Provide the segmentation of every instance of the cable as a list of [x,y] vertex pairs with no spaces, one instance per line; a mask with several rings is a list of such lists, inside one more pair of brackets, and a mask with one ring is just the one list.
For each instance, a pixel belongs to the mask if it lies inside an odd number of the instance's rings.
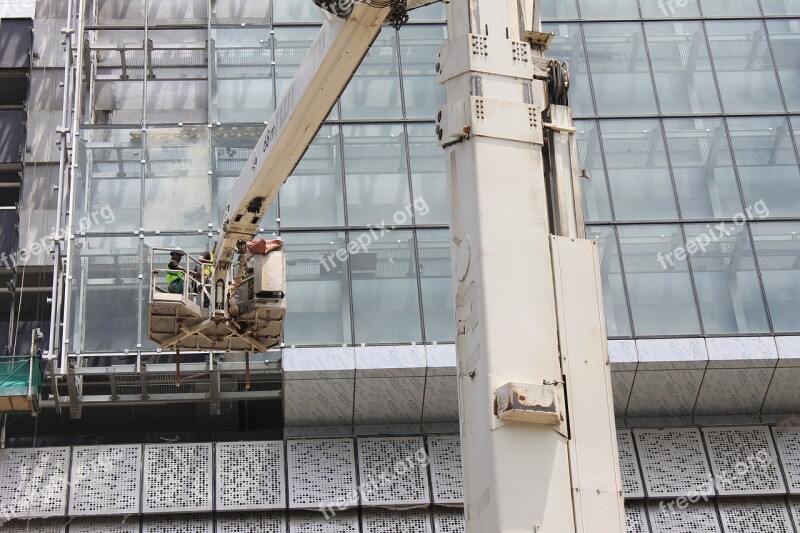
[[569,106],[569,101],[568,94],[570,83],[568,67],[567,63],[554,60],[550,62],[550,77],[548,83],[548,89],[550,97],[550,102],[555,105]]

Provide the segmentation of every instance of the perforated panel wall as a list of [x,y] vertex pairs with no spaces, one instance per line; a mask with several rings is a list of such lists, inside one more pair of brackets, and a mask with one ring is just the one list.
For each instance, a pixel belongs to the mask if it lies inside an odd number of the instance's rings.
[[22,518],[41,518],[66,515],[70,448],[39,448],[37,449],[12,449],[0,450],[0,511],[10,516]]
[[650,533],[650,531],[647,520],[643,504],[640,502],[629,502],[625,504],[626,533]]
[[283,512],[265,512],[236,513],[221,513],[217,515],[216,522],[216,533],[286,533],[286,518]]
[[644,498],[644,486],[642,481],[641,474],[637,460],[632,434],[630,430],[617,430],[617,440],[619,457],[620,469],[625,497],[632,498]]
[[703,447],[699,430],[692,428],[671,428],[669,429],[638,429],[633,432],[635,439],[645,484],[649,497],[682,497],[690,490],[709,492],[710,477],[711,473]]
[[358,440],[358,457],[362,502],[362,506],[381,506],[428,505],[430,500],[427,469],[428,457],[421,437],[402,437],[398,438],[366,438]]
[[284,509],[286,503],[284,457],[283,441],[259,442],[220,443],[216,444],[216,510]]
[[775,451],[769,430],[766,426],[755,426],[751,427],[704,428],[703,433],[720,495],[745,495],[776,494],[785,493],[785,486],[781,476]]
[[364,509],[362,516],[362,533],[383,533],[387,532],[398,533],[432,533],[430,513],[426,510],[400,511],[396,511],[381,509]]
[[433,512],[435,533],[465,533],[465,527],[464,510],[458,509],[436,507]]
[[800,494],[800,428],[773,428],[774,439],[786,479],[788,486],[789,494]]
[[[716,511],[714,505],[710,500],[707,504],[702,499],[694,503],[681,503],[687,508],[681,509],[676,506],[674,501],[660,502],[664,505],[654,502],[648,504],[648,512],[653,533],[721,533]],[[669,506],[670,502],[674,505]]]
[[1,531],[4,533],[63,533],[65,530],[65,520],[61,519],[50,519],[48,520],[14,520],[3,525]]
[[210,511],[212,507],[212,485],[211,481],[212,457],[212,444],[169,444],[145,445],[143,500],[142,505],[144,513],[189,512]]
[[720,499],[717,504],[725,533],[755,533],[760,532],[783,533],[793,533],[794,529],[791,524],[788,511],[782,499],[775,497],[771,498],[750,498]]
[[800,524],[800,498],[796,497],[789,497],[789,508],[793,519],[795,524]]
[[287,440],[287,454],[289,485],[289,507],[297,509],[316,509],[321,506],[354,507],[358,505],[353,441],[349,439],[307,439],[307,440]]
[[213,533],[213,521],[211,516],[197,515],[175,515],[169,516],[163,515],[159,516],[155,515],[152,515],[143,517],[143,522],[142,533]]
[[69,527],[69,533],[140,533],[140,521],[138,516],[134,516],[126,519],[116,518],[78,518],[71,521]]
[[72,462],[70,478],[71,485],[69,507],[69,516],[94,515],[139,514],[142,449],[141,445],[110,446],[74,447],[72,451]]
[[464,499],[463,492],[463,478],[461,458],[460,440],[459,436],[437,436],[427,438],[428,451],[430,463],[433,500],[435,504],[450,504],[463,503]]
[[337,513],[326,518],[322,513],[316,512],[298,511],[291,514],[289,521],[289,533],[359,533],[359,519],[356,511],[350,510]]

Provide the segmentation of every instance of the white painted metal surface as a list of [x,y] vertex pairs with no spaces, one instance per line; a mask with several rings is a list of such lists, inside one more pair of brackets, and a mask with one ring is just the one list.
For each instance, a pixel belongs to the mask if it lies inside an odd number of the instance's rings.
[[286,533],[286,518],[283,512],[263,512],[231,513],[218,513],[216,517],[216,533]]
[[634,445],[632,434],[630,430],[616,430],[618,448],[620,469],[624,493],[625,498],[645,498],[644,487]]
[[465,533],[465,523],[464,510],[460,509],[455,509],[436,507],[433,511],[435,533]]
[[142,445],[108,445],[98,446],[73,447],[70,479],[69,516],[125,515],[138,514],[140,509],[142,458]]
[[286,492],[284,452],[284,441],[249,441],[247,442],[217,443],[215,447],[216,466],[215,471],[215,479],[216,511],[275,509],[284,509],[286,505]]
[[459,436],[432,436],[427,438],[427,444],[430,463],[433,503],[443,505],[464,505],[464,486],[461,450],[461,444]]
[[777,450],[785,477],[788,484],[788,492],[791,494],[800,494],[800,428],[794,427],[774,427],[772,431]]
[[289,492],[289,509],[321,509],[329,506],[338,509],[358,506],[356,471],[353,440],[348,438],[341,439],[317,439],[289,440],[286,444]]
[[667,507],[665,501],[663,506],[656,503],[648,503],[648,513],[653,533],[721,533],[714,502],[699,501],[692,503],[682,503],[683,510],[675,506]]
[[69,524],[69,529],[70,533],[140,533],[141,529],[139,516],[132,516],[123,518],[95,518],[84,517],[71,520]]
[[725,533],[758,533],[762,532],[781,533],[793,533],[794,531],[786,504],[782,498],[737,498],[733,499],[721,499],[718,503],[719,512]]
[[428,510],[397,511],[382,509],[365,509],[362,513],[361,526],[362,524],[362,533],[383,533],[387,532],[398,533],[432,533],[430,515]]
[[203,444],[163,444],[145,445],[144,452],[142,510],[143,514],[158,513],[181,513],[211,511],[213,501],[212,488],[212,443]]
[[781,473],[776,451],[773,444],[769,428],[765,426],[704,428],[702,430],[718,489],[720,495],[758,495],[783,494],[786,490]]
[[65,529],[65,520],[51,519],[47,520],[43,519],[33,520],[14,520],[3,525],[1,530],[4,533],[64,533]]
[[289,533],[360,533],[360,527],[358,513],[352,510],[350,511],[336,512],[336,515],[330,515],[326,518],[322,513],[316,512],[294,512],[290,514],[289,523]]
[[214,529],[213,518],[209,515],[195,515],[158,515],[145,516],[143,519],[142,533],[213,533]]
[[0,510],[7,516],[26,519],[62,516],[66,515],[70,456],[70,448],[40,448],[36,449],[10,449],[0,450]]
[[430,502],[430,496],[427,467],[428,459],[422,437],[397,437],[393,438],[362,438],[357,440],[358,450],[359,480],[363,507],[388,507],[392,508],[428,506]]
[[625,504],[625,517],[626,533],[651,533],[644,506],[641,502],[630,502]]
[[684,497],[689,490],[710,490],[714,494],[710,468],[705,453],[699,430],[692,428],[666,428],[664,429],[635,429],[633,432],[643,473],[645,486],[649,497]]

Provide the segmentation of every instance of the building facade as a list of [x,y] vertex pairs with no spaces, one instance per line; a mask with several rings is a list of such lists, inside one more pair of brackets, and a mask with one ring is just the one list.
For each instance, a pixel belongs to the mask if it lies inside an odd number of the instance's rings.
[[[8,325],[7,354],[27,353],[33,329],[42,328],[46,379],[40,416],[10,415],[4,420],[7,450],[0,457],[0,503],[11,528],[59,531],[70,516],[69,531],[460,531],[458,422],[447,186],[443,154],[435,143],[434,118],[445,97],[433,73],[438,50],[446,38],[445,9],[440,3],[414,12],[402,30],[384,29],[263,222],[262,236],[280,235],[286,242],[288,291],[285,346],[244,363],[242,354],[182,354],[181,366],[149,340],[147,306],[156,270],[168,261],[153,247],[179,247],[195,255],[215,245],[231,187],[323,19],[311,1],[281,0],[38,0],[1,12],[0,41],[20,44],[0,48],[0,81],[10,101],[0,106],[0,125],[10,139],[0,167],[9,218],[1,235],[9,287],[1,317]],[[619,446],[630,531],[800,531],[800,432],[792,428],[800,403],[800,59],[800,1],[790,0],[554,0],[543,2],[543,28],[555,34],[548,56],[568,62],[581,165],[587,172],[583,193],[587,233],[599,243]],[[404,460],[412,473],[347,497]],[[335,517],[307,513],[331,503]],[[103,485],[109,471],[125,474]],[[389,513],[384,507],[424,509]]]

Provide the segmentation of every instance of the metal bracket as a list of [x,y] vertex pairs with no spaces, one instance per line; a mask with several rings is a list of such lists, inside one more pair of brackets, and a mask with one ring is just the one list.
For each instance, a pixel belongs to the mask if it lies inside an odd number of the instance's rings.
[[468,34],[442,45],[436,65],[437,78],[439,83],[443,83],[451,79],[466,73],[482,73],[528,80],[533,79],[535,69],[530,46],[527,42],[513,40],[474,34]]
[[547,384],[539,385],[515,383],[508,383],[495,390],[494,415],[503,420],[556,426],[564,422],[564,415],[558,401],[555,384]]
[[458,141],[467,139],[472,136],[488,137],[544,145],[544,136],[541,117],[541,108],[537,105],[471,96],[467,99],[443,106],[438,115],[436,129],[439,145],[444,147]]

